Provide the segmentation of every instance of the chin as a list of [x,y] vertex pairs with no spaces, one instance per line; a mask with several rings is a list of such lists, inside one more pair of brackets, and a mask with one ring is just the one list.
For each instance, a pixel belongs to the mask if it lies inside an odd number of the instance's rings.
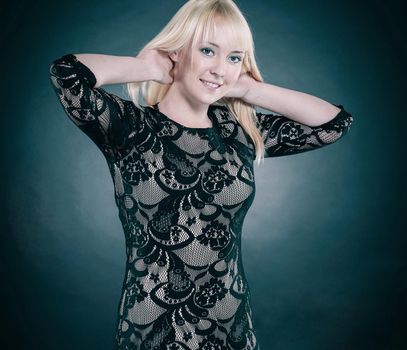
[[210,104],[222,97],[211,95],[213,96],[203,94],[199,94],[201,95],[196,96],[196,100],[197,100],[204,104]]

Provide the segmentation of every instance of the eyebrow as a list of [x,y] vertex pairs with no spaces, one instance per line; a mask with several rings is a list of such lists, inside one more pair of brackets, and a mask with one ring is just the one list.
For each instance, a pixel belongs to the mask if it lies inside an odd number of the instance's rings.
[[[206,42],[214,46],[219,48],[219,45],[215,43],[211,42]],[[244,51],[240,51],[236,50],[234,51],[230,51],[233,53],[240,53],[244,54]]]

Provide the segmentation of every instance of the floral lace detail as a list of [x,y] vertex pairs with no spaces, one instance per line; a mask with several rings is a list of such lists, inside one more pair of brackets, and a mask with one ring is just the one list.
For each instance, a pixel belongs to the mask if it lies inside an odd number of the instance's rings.
[[[255,187],[253,167],[254,149],[250,139],[225,106],[209,105],[208,114],[214,124],[212,128],[192,129],[173,122],[151,105],[139,110],[132,102],[95,87],[96,79],[93,73],[71,53],[54,61],[50,68],[50,81],[67,116],[97,145],[105,157],[114,183],[114,194],[126,241],[126,268],[118,310],[116,338],[117,349],[218,350],[259,350],[250,304],[250,290],[242,268],[241,245],[241,234],[244,219],[254,199]],[[266,157],[280,156],[312,150],[334,142],[347,133],[353,118],[341,107],[341,112],[330,122],[318,127],[311,127],[297,123],[279,115],[257,113],[256,121],[265,143]]]
[[299,153],[316,149],[335,142],[347,133],[353,121],[353,117],[349,113],[344,110],[342,105],[334,105],[340,108],[340,112],[330,121],[320,126],[312,127],[293,121],[283,116],[274,113],[266,114],[256,112],[257,120],[257,125],[262,134],[266,149],[265,157],[275,157]]
[[227,230],[227,226],[216,220],[205,226],[202,230],[203,234],[199,235],[195,238],[205,245],[210,245],[211,249],[215,250],[219,250],[223,248],[229,240],[230,236]]
[[208,308],[214,307],[217,301],[223,299],[227,295],[228,291],[225,287],[225,283],[215,278],[211,278],[210,282],[207,282],[203,285],[199,287],[199,290],[196,294],[195,299],[198,305]]

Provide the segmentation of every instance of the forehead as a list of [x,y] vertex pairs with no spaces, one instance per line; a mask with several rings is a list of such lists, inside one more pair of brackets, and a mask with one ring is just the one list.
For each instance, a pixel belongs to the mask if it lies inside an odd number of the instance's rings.
[[212,45],[217,46],[222,49],[230,51],[243,51],[247,50],[246,46],[243,39],[243,30],[235,25],[228,23],[222,20],[216,20],[212,23],[208,23],[206,27],[202,28],[201,32],[197,33],[197,44],[203,43],[212,43]]

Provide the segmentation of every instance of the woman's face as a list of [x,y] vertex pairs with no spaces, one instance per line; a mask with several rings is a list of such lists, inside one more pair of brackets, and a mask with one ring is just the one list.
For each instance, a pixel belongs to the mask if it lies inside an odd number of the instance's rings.
[[[233,42],[232,37],[222,23],[217,22],[214,32],[214,35],[209,37],[208,42],[199,42],[197,47],[194,47],[190,50],[186,50],[180,55],[174,52],[171,56],[177,63],[174,72],[174,79],[173,83],[182,95],[193,104],[210,104],[220,99],[231,89],[238,79],[241,72],[243,58],[244,56],[243,48],[236,46]],[[189,59],[193,56],[193,66],[189,65]]]

